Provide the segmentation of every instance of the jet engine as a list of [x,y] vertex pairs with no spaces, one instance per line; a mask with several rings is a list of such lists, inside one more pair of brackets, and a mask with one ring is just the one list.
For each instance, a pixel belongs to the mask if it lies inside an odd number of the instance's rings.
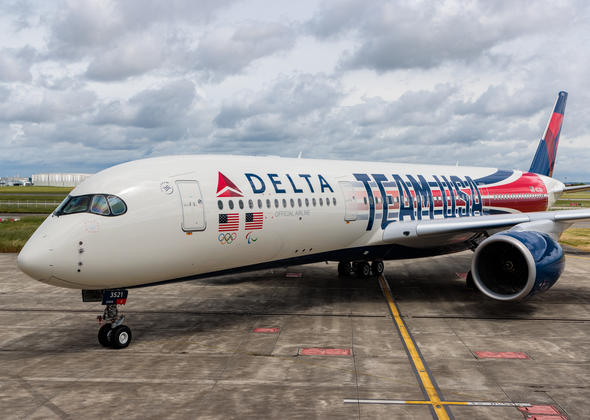
[[546,291],[556,283],[564,268],[564,254],[560,245],[547,234],[535,231],[507,231],[492,235],[480,244],[476,250],[472,263],[472,275],[475,284],[480,291],[491,298],[503,301],[518,301],[529,297],[538,292]]

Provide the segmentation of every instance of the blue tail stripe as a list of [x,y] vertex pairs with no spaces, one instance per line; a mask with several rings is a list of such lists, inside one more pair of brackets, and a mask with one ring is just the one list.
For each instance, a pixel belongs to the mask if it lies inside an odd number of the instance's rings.
[[558,99],[556,103],[554,111],[555,113],[564,114],[567,96],[567,92],[561,91],[559,93]]
[[541,139],[529,171],[529,172],[538,174],[547,175],[549,174],[549,158],[547,152],[547,147],[544,139]]

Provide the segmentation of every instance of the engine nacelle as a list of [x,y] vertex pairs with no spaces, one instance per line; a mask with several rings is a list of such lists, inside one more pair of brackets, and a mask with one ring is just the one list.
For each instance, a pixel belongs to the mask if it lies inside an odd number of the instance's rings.
[[529,297],[538,292],[546,291],[556,283],[564,269],[564,254],[560,245],[547,234],[534,231],[507,231],[492,235],[480,244],[476,250],[472,263],[472,275],[475,284],[480,291],[491,298],[504,301],[517,301]]

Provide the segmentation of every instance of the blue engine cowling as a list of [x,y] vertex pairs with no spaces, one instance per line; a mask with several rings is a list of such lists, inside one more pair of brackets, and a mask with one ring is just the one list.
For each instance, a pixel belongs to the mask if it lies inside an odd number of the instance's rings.
[[472,275],[475,284],[481,292],[493,299],[505,301],[518,301],[531,296],[536,293],[546,291],[556,283],[563,271],[565,262],[563,250],[560,245],[547,234],[534,231],[507,231],[492,235],[480,244],[476,250],[472,263]]

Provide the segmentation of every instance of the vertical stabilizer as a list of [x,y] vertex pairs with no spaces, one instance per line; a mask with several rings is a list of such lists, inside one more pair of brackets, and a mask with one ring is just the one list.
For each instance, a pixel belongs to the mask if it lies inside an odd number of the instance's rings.
[[550,119],[543,137],[540,142],[530,168],[529,171],[535,173],[551,177],[553,172],[564,114],[568,93],[564,91],[560,91],[558,96],[553,113]]

